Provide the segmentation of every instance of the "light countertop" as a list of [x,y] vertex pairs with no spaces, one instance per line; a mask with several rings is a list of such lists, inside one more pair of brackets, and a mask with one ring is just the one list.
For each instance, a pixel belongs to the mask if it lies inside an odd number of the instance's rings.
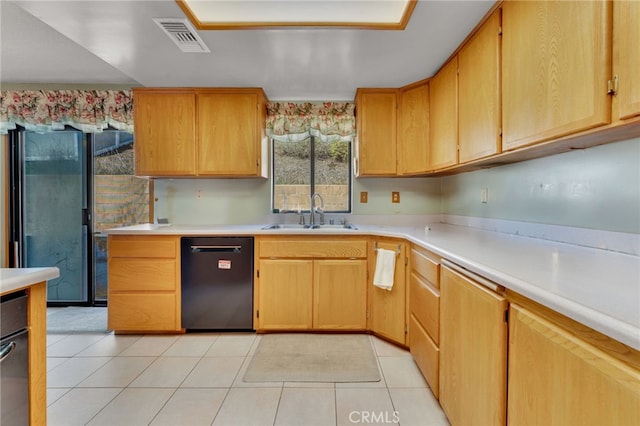
[[59,269],[56,267],[41,267],[39,268],[0,268],[0,294],[5,294],[26,288],[34,284],[59,277]]
[[640,260],[638,256],[533,238],[454,225],[435,223],[430,225],[428,231],[423,227],[376,226],[372,225],[358,226],[359,230],[329,229],[301,230],[292,229],[262,230],[263,225],[173,226],[146,224],[108,230],[107,234],[168,235],[289,235],[295,234],[310,235],[359,235],[404,238],[433,252],[438,255],[494,282],[531,299],[640,351]]

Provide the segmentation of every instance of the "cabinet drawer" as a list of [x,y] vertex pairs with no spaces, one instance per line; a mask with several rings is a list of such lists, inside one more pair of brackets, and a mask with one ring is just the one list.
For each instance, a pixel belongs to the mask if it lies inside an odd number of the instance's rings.
[[416,319],[414,315],[411,315],[410,326],[410,352],[436,398],[439,396],[439,349]]
[[108,266],[109,286],[110,292],[125,291],[175,291],[177,282],[176,260],[166,259],[131,259],[118,258],[109,260]]
[[285,239],[261,240],[259,243],[259,257],[303,258],[366,258],[367,250],[367,244],[366,240],[352,240],[346,239],[340,240],[332,239],[330,240],[317,238],[303,240],[293,239]]
[[151,258],[176,258],[178,251],[178,237],[173,236],[169,237],[149,237],[127,236],[110,236],[108,240],[108,253],[109,257],[128,257]]
[[440,296],[438,291],[432,288],[417,275],[412,272],[410,279],[410,311],[427,331],[436,344],[439,342],[439,328],[440,306]]
[[146,330],[155,331],[174,331],[179,330],[180,325],[177,319],[176,304],[176,294],[124,294],[109,294],[108,328],[112,330],[127,331],[142,331]]
[[410,259],[411,269],[423,277],[433,285],[434,287],[439,289],[439,264],[435,261],[429,258],[426,253],[414,247],[411,250]]

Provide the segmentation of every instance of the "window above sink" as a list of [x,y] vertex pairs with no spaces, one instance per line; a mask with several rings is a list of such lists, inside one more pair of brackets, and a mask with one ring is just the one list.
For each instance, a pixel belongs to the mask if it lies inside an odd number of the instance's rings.
[[323,141],[319,138],[311,136],[301,141],[284,141],[272,140],[272,212],[309,212],[311,195],[317,193],[321,195],[323,200],[323,210],[327,213],[349,213],[351,209],[351,143],[347,141]]

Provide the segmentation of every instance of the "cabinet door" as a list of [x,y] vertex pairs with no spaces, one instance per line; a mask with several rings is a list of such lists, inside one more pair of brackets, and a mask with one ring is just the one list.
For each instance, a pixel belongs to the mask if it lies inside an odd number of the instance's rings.
[[613,103],[617,108],[616,118],[627,119],[640,115],[640,12],[640,1],[625,1],[613,1],[614,14],[613,23],[613,75],[618,75],[618,89]]
[[128,331],[152,331],[156,332],[167,331],[180,331],[180,315],[176,308],[177,304],[177,297],[175,293],[109,293],[108,326],[109,330]]
[[457,164],[458,160],[458,132],[457,101],[458,97],[457,88],[457,57],[455,57],[442,68],[433,78],[430,82],[430,145],[429,158],[431,170],[436,170]]
[[459,131],[459,162],[463,163],[498,153],[501,146],[500,125],[501,121],[500,96],[500,12],[499,8],[483,25],[478,32],[460,52],[458,58],[459,117],[458,121]]
[[428,332],[434,343],[439,344],[440,312],[440,295],[438,291],[434,289],[417,274],[412,272],[409,279],[410,299],[409,307],[412,315],[418,320],[424,329]]
[[358,142],[358,163],[356,173],[362,176],[382,176],[396,175],[397,163],[396,129],[397,111],[397,91],[390,89],[386,90],[360,89],[357,94],[356,101],[357,105],[356,109]]
[[400,157],[398,173],[406,175],[425,173],[429,170],[428,158],[429,152],[429,86],[427,82],[417,86],[402,90],[399,94],[399,109],[400,113],[398,127],[398,152]]
[[443,266],[441,278],[441,320],[440,343],[440,402],[449,420],[454,424],[504,425],[506,421],[506,374],[507,326],[504,319],[507,302],[505,298]]
[[259,329],[281,329],[285,330],[310,329],[312,325],[312,300],[313,260],[297,260],[261,259],[259,269]]
[[166,93],[142,92],[134,90],[135,150],[136,175],[145,176],[186,176],[195,174],[195,95],[191,93],[170,92]]
[[404,260],[405,258],[405,251],[404,244],[396,242],[384,242],[376,239],[379,248],[395,251],[400,247],[400,252],[396,258],[394,278],[394,283],[391,291],[386,290],[373,285],[373,281],[376,261],[376,255],[371,256],[372,259],[369,277],[371,283],[370,288],[371,307],[370,310],[370,330],[378,334],[401,344],[405,344],[406,316],[405,317],[406,307],[405,266]]
[[510,424],[567,425],[589,424],[634,425],[640,424],[640,372],[614,359],[543,318],[516,305],[511,305],[509,339],[509,390],[508,416]]
[[611,2],[606,0],[584,1],[505,1],[503,5],[503,85],[502,89],[503,127],[503,150],[508,150],[610,123],[611,101],[607,91],[607,82],[611,77]]
[[108,262],[109,291],[114,292],[139,291],[166,291],[175,292],[180,275],[178,262],[174,259],[125,258],[111,258]]
[[352,260],[314,260],[314,296],[313,329],[338,329],[361,330],[366,329],[366,295],[367,261],[363,259],[356,259]]
[[257,118],[259,105],[258,95],[251,93],[211,93],[209,94],[198,94],[198,144],[199,148],[198,169],[198,175],[257,176],[260,171],[261,141]]
[[413,314],[410,317],[410,351],[417,365],[425,378],[435,397],[438,398],[439,394],[439,349],[437,345],[432,339]]

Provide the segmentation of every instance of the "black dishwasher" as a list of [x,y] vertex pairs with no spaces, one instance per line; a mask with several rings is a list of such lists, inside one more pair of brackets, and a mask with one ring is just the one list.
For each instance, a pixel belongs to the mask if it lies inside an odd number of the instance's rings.
[[28,297],[25,292],[21,291],[0,298],[0,425],[5,426],[29,426],[29,388],[28,377],[29,367],[28,330],[27,325],[28,317],[27,313]]
[[188,330],[253,330],[253,237],[183,237],[181,241],[182,327]]

